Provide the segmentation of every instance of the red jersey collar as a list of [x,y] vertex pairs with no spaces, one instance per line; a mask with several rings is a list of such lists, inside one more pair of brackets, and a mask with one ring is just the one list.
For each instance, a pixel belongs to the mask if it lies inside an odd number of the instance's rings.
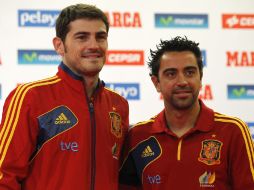
[[[193,129],[187,133],[192,132],[197,130],[201,131],[206,132],[211,130],[214,120],[214,111],[206,106],[201,99],[199,102],[201,107],[200,112],[195,125]],[[151,128],[151,132],[153,133],[157,133],[166,132],[170,131],[166,125],[165,110],[163,110],[154,118],[154,122]]]
[[[84,84],[83,82],[83,78],[80,76],[79,76],[72,71],[62,62],[61,62],[60,66],[59,64],[57,75],[62,79],[66,81],[71,87],[80,92],[85,92]],[[105,83],[103,81],[99,80],[98,84],[97,89],[105,86]]]

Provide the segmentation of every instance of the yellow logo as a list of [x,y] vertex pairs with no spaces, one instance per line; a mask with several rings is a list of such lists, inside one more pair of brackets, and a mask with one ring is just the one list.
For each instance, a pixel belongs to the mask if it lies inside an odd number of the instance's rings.
[[199,161],[204,163],[208,165],[216,165],[220,164],[220,160],[221,148],[223,143],[217,140],[209,139],[211,140],[208,140],[202,141],[202,147],[200,153],[200,157],[198,159]]
[[68,124],[72,122],[69,120],[68,119],[65,115],[66,114],[62,113],[56,118],[55,123],[56,124]]
[[199,182],[201,187],[214,187],[213,183],[214,183],[216,178],[215,173],[216,172],[210,173],[212,172],[207,172],[206,170],[206,172],[202,174],[199,178]]
[[114,112],[109,112],[109,114],[111,121],[111,130],[112,134],[113,134],[118,138],[122,137],[121,119],[121,117],[118,113]]
[[151,146],[147,146],[142,153],[141,157],[142,155],[143,159],[145,157],[154,156],[154,153],[150,147]]
[[3,177],[3,174],[0,170],[0,181]]

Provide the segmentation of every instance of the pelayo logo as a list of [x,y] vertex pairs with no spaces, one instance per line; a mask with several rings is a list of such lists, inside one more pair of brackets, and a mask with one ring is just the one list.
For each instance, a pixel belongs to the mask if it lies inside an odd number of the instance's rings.
[[140,98],[140,87],[139,83],[106,83],[106,87],[107,87],[115,91],[125,98],[129,100],[139,100]]
[[18,25],[21,27],[54,27],[56,22],[56,20],[60,12],[61,11],[55,10],[18,10]]

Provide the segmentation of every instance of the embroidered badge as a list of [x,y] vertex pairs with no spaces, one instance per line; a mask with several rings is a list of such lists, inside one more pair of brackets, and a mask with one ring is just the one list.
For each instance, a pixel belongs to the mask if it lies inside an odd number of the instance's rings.
[[198,159],[199,161],[204,163],[208,165],[216,165],[220,164],[220,158],[221,148],[223,143],[217,140],[213,140],[212,139],[208,140],[202,141],[202,148],[200,152],[200,157]]
[[122,137],[121,119],[121,117],[118,113],[114,112],[109,112],[110,117],[111,121],[111,130],[112,134],[113,134],[118,138]]

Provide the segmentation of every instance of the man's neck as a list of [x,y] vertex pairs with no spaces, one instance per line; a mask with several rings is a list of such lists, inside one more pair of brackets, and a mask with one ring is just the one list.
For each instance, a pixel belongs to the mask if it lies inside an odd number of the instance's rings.
[[84,84],[88,98],[90,99],[92,96],[98,84],[98,76],[87,76],[83,77]]
[[187,133],[190,129],[194,127],[200,111],[200,106],[198,102],[195,105],[189,109],[185,110],[177,110],[175,109],[173,110],[165,108],[165,115],[167,123],[167,125],[171,130],[174,133],[179,137],[180,137]]

